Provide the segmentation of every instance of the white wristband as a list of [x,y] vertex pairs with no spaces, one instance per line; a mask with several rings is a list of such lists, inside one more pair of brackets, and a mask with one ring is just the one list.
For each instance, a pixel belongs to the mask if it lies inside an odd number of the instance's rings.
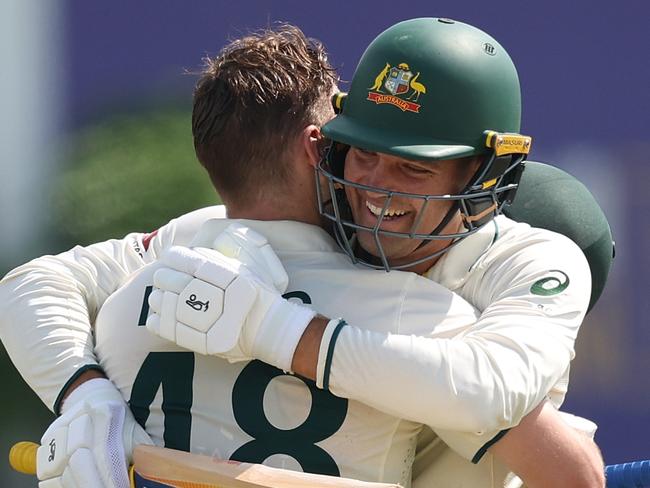
[[253,357],[286,371],[290,371],[294,353],[305,330],[316,314],[314,310],[302,305],[295,304],[283,298],[278,298],[269,309],[256,334],[253,346]]

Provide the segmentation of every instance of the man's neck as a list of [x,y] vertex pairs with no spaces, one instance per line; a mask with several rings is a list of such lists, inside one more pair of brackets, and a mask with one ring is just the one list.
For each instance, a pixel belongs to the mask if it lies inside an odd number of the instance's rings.
[[[421,263],[415,264],[415,265],[400,269],[401,271],[412,272],[421,275],[423,275],[441,259],[442,254],[434,257]],[[365,255],[363,258],[376,265],[382,265],[381,259],[368,253],[364,253]],[[404,259],[403,262],[391,262],[390,264],[392,267],[409,262],[417,259],[411,256],[407,259]],[[365,251],[360,251],[358,247],[357,252],[363,252]]]
[[[389,260],[390,266],[397,266],[412,262],[436,254],[437,255],[420,263],[401,269],[403,271],[407,271],[423,275],[439,261],[445,255],[446,249],[451,247],[455,243],[455,239],[444,239],[440,240],[432,240],[424,243],[422,247],[417,249],[407,256],[400,259]],[[461,233],[464,228],[462,221],[458,213],[441,232],[441,235]],[[375,260],[376,264],[381,264],[381,260],[377,257],[370,257]]]
[[227,206],[227,216],[231,219],[244,219],[266,221],[283,220],[300,222],[315,225],[320,225],[320,219],[318,214],[310,209],[298,208],[289,205],[281,206],[270,202],[265,205],[256,205],[247,207]]

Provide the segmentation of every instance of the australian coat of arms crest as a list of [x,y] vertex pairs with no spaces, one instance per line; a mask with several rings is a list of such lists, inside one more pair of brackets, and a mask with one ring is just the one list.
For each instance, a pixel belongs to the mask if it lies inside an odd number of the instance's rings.
[[374,83],[369,89],[367,100],[375,102],[377,104],[388,104],[395,105],[403,111],[408,111],[418,113],[421,105],[417,103],[421,94],[426,94],[426,87],[418,80],[420,72],[414,75],[407,63],[401,63],[396,66],[391,66],[388,62],[375,78]]

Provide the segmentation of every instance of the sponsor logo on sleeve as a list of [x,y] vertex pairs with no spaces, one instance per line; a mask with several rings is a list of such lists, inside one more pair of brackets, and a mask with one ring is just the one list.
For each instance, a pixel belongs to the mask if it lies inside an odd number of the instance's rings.
[[549,270],[549,275],[537,281],[532,285],[530,290],[532,294],[543,296],[549,296],[558,294],[564,291],[569,286],[570,280],[567,274],[559,270]]

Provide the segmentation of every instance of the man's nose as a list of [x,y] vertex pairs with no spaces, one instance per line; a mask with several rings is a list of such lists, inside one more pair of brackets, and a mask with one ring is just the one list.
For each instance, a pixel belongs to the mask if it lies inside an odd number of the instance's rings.
[[370,186],[386,189],[391,189],[391,183],[395,180],[392,176],[392,167],[382,155],[377,155],[377,159],[371,170],[367,173],[366,177],[367,185]]

